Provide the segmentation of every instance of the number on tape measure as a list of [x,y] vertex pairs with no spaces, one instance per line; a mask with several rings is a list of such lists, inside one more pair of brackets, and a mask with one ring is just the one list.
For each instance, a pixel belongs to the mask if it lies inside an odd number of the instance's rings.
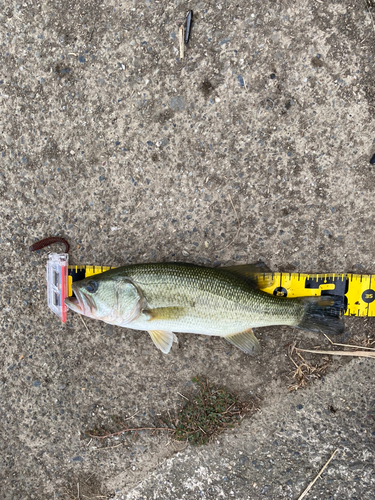
[[[279,273],[261,273],[259,277],[259,285],[263,291],[284,298],[330,295],[341,299],[346,316],[375,316],[375,276],[370,275],[342,274],[329,273],[323,274]],[[47,266],[48,305],[65,323],[67,309],[64,302],[64,298],[73,294],[71,286],[74,281],[78,281],[90,276],[104,272],[113,268],[108,266],[68,266],[68,254],[51,254]]]

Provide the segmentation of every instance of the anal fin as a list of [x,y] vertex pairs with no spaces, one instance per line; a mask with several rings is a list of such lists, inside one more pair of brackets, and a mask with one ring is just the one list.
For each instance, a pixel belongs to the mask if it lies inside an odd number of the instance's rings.
[[163,353],[168,354],[171,348],[172,344],[176,337],[175,336],[172,331],[155,330],[153,330],[148,332],[150,335],[156,347],[162,351]]
[[243,332],[228,335],[224,337],[227,341],[235,346],[244,352],[248,354],[253,354],[260,350],[260,345],[251,328]]

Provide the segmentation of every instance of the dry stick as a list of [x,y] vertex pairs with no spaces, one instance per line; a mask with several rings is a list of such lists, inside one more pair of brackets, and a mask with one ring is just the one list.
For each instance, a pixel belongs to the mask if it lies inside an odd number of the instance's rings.
[[292,357],[293,353],[296,348],[296,343],[294,343],[291,348],[290,351],[290,355],[288,352],[288,356],[289,358],[293,363],[298,370],[299,366],[295,361],[294,361]]
[[79,316],[85,327],[88,333],[91,335],[91,333],[86,324],[81,314],[79,314]]
[[146,427],[142,428],[135,428],[125,429],[121,431],[119,431],[115,433],[107,434],[99,436],[94,434],[86,433],[86,435],[92,438],[103,440],[110,437],[118,436],[126,432],[135,432],[143,430],[154,430],[152,431],[161,430],[170,432],[174,432],[174,429],[172,429],[165,427],[159,428],[149,427]]
[[137,410],[134,414],[122,420],[125,421],[129,420],[131,419],[139,413],[140,413],[140,410]]
[[338,449],[336,449],[333,453],[329,459],[318,474],[315,478],[308,486],[303,492],[298,499],[298,500],[302,500],[310,490],[317,480],[318,479],[334,457]]
[[180,55],[180,59],[183,59],[184,57],[184,27],[182,26],[180,26],[179,31],[179,41]]
[[237,212],[231,198],[230,193],[228,196],[231,204],[232,206],[237,220],[238,228],[235,236],[229,244],[222,249],[224,250],[230,246],[236,239],[239,233],[240,229],[240,224],[239,219],[237,213]]
[[375,348],[371,348],[357,345],[344,344],[340,343],[336,343],[332,342],[332,341],[323,331],[323,334],[329,341],[332,345],[336,346],[349,347],[353,348],[354,347],[359,349],[374,350],[375,352]]
[[375,358],[375,353],[373,352],[351,351],[330,351],[312,350],[308,350],[304,349],[296,348],[296,351],[308,352],[311,353],[327,355],[346,356],[353,356],[360,357]]
[[[226,412],[230,412],[229,411],[235,404],[236,403],[232,403],[225,412],[221,413],[223,414],[228,413]],[[240,412],[235,412],[238,413]]]
[[86,498],[91,500],[95,498],[101,499],[105,499],[108,500],[109,497],[107,496],[99,496],[89,497],[85,495],[82,495],[83,498]]

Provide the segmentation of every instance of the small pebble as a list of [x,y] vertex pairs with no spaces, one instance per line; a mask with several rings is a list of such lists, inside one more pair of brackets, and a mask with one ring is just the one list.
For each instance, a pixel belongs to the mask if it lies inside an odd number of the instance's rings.
[[242,88],[244,85],[244,81],[242,75],[238,75],[237,78],[239,84]]

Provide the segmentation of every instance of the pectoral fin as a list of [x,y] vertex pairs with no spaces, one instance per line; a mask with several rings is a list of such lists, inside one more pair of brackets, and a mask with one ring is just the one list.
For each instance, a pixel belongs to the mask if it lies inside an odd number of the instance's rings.
[[174,306],[169,307],[164,307],[152,309],[145,309],[143,312],[148,318],[149,321],[156,320],[174,320],[182,318],[186,313],[185,307]]
[[251,328],[249,330],[242,332],[225,336],[224,338],[229,342],[244,352],[248,354],[253,354],[260,350],[260,345],[253,332]]
[[174,332],[158,330],[148,331],[156,347],[162,351],[163,353],[168,354],[171,348],[172,344],[176,337],[173,333]]

